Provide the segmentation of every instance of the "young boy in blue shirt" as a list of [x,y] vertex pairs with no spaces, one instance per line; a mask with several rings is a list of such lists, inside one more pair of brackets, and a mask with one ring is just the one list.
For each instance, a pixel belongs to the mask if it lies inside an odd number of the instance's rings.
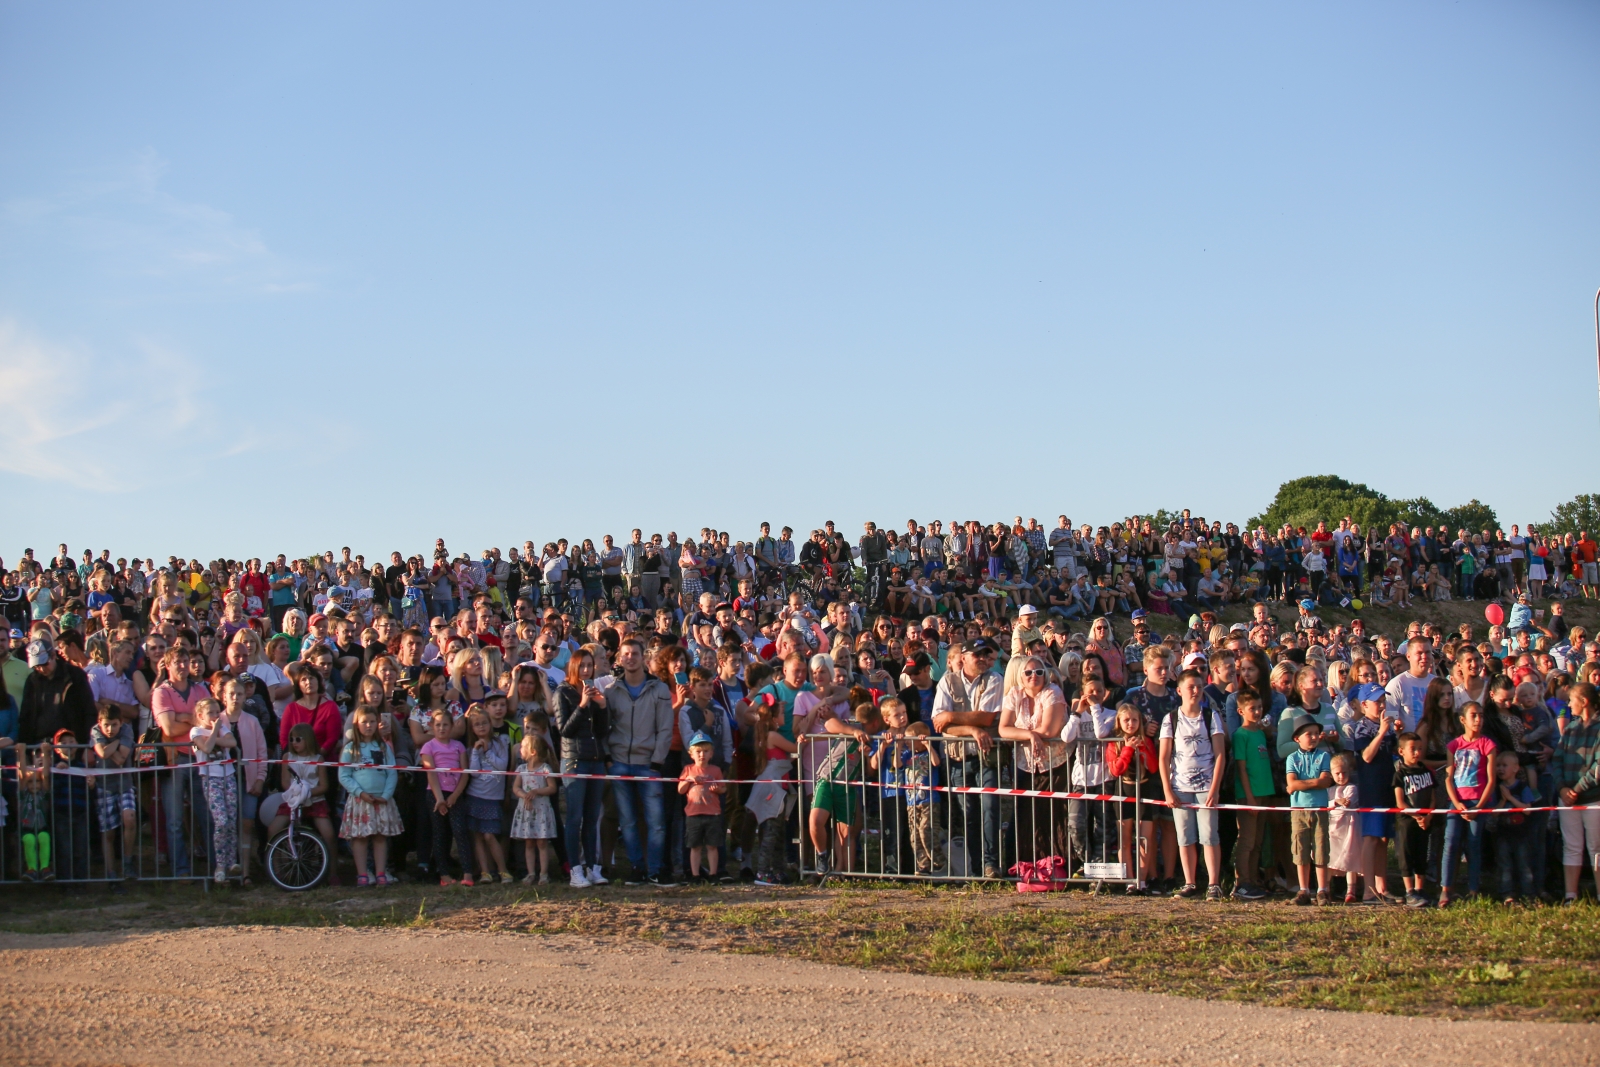
[[1311,903],[1311,878],[1314,865],[1317,885],[1316,902],[1320,906],[1331,903],[1327,865],[1329,853],[1329,816],[1326,810],[1328,803],[1328,790],[1333,784],[1331,769],[1332,753],[1318,745],[1322,737],[1322,726],[1310,715],[1301,715],[1294,722],[1292,735],[1298,749],[1286,759],[1287,789],[1290,795],[1292,836],[1291,855],[1297,868],[1299,887],[1294,903],[1302,907]]

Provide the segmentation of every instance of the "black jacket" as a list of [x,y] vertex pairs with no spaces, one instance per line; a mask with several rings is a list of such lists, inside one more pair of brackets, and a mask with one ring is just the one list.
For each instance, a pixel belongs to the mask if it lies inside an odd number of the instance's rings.
[[608,708],[593,704],[588,707],[580,707],[581,691],[573,686],[564,684],[557,688],[555,695],[555,728],[560,737],[560,759],[592,761],[606,759],[606,741],[610,728]]
[[96,707],[89,679],[84,671],[57,656],[53,675],[48,677],[36,669],[31,671],[25,684],[20,704],[18,739],[23,744],[37,744],[49,741],[60,729],[70,729],[82,745],[89,742],[90,731],[97,718]]

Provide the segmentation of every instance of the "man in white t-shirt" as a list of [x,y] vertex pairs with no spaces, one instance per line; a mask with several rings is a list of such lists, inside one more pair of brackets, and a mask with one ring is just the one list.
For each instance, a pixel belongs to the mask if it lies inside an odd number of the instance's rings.
[[1402,731],[1414,731],[1421,720],[1426,692],[1434,677],[1432,669],[1432,646],[1426,637],[1419,635],[1406,641],[1406,654],[1410,670],[1391,679],[1386,688],[1388,715],[1401,723]]

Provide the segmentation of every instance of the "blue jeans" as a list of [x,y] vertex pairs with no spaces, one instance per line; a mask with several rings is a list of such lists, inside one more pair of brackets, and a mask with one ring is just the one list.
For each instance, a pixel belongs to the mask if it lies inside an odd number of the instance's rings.
[[[568,862],[573,868],[600,864],[599,830],[605,782],[597,779],[563,779],[561,785],[565,805],[564,834]],[[579,774],[606,774],[604,761],[567,759],[561,761],[561,772]]]
[[[968,877],[978,877],[984,867],[999,867],[1000,810],[997,796],[990,794],[958,794],[952,798],[949,834],[964,836]],[[995,763],[996,754],[992,749],[989,755],[981,760],[975,756],[958,760],[951,759],[948,766],[950,785],[958,787],[993,788],[999,784]]]
[[[618,812],[619,827],[628,857],[635,872],[645,870],[651,877],[660,876],[666,845],[666,824],[661,782],[615,781],[613,785]],[[660,778],[649,765],[634,765],[612,763],[611,774]],[[645,824],[646,842],[640,842],[640,814]]]
[[[202,841],[209,841],[211,832],[209,813],[203,796],[198,787],[192,764],[183,763],[162,775],[160,800],[165,820],[168,856],[174,876],[188,876],[191,872],[191,860],[189,842],[185,835],[185,826],[192,825],[196,838]],[[185,807],[187,803],[192,824],[186,821]]]
[[1532,860],[1534,848],[1544,848],[1543,825],[1537,827],[1538,833],[1534,833],[1533,818],[1530,814],[1522,825],[1510,826],[1508,816],[1502,816],[1502,825],[1494,835],[1501,896],[1506,899],[1515,896],[1534,897],[1540,887],[1534,883]]
[[1467,859],[1467,892],[1477,893],[1479,889],[1481,865],[1484,821],[1488,813],[1481,814],[1470,822],[1457,813],[1452,812],[1447,815],[1444,840],[1444,851],[1440,882],[1445,889],[1453,888],[1458,862],[1464,848]]

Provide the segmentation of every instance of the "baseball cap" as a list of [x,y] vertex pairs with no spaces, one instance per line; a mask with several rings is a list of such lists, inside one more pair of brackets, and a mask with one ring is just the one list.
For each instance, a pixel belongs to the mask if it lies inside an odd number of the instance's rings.
[[28,643],[26,650],[27,665],[31,668],[41,666],[47,663],[54,650],[54,646],[52,642],[44,638],[38,638]]
[[314,625],[321,621],[326,621],[327,617],[324,613],[313,613],[308,619],[308,625]]
[[1299,607],[1307,611],[1314,610],[1315,606],[1316,606],[1314,601],[1308,598],[1299,601]]
[[1366,683],[1356,687],[1354,695],[1355,699],[1362,702],[1371,701],[1386,701],[1387,694],[1383,687],[1373,683]]
[[1023,604],[1018,610],[1018,617],[1033,615],[1038,613],[1037,606],[1030,604]]
[[998,651],[995,645],[985,638],[980,637],[969,641],[964,644],[962,649],[965,653],[970,654],[997,653]]
[[1187,669],[1206,666],[1208,662],[1207,657],[1198,652],[1192,652],[1182,660],[1182,668]]
[[690,748],[701,746],[714,746],[715,743],[713,738],[703,731],[697,731],[690,740],[689,745]]
[[481,702],[485,703],[492,699],[499,698],[506,698],[508,694],[504,691],[496,688],[485,691]]
[[927,653],[919,652],[914,654],[906,660],[903,671],[907,675],[915,674],[921,670],[932,666],[932,659]]
[[1137,621],[1145,619],[1148,613],[1142,608],[1140,609],[1136,609],[1132,612],[1130,617],[1133,621]]
[[1245,623],[1241,622],[1237,622],[1231,625],[1229,629],[1230,633],[1249,633],[1249,626]]
[[10,640],[15,641],[24,640],[26,636],[23,630],[16,628],[12,628],[9,633]]

